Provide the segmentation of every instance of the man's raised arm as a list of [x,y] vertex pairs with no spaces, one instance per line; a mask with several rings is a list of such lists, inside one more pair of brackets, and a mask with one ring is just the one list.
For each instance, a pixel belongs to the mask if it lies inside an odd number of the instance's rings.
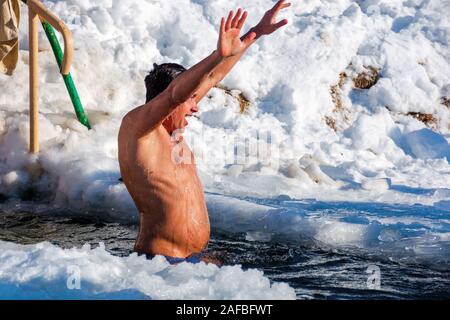
[[[292,3],[288,3],[284,0],[279,0],[271,9],[266,12],[258,24],[250,29],[241,39],[246,39],[251,32],[256,34],[252,41],[246,43],[249,45],[239,54],[224,58],[214,70],[208,82],[204,82],[197,91],[196,100],[198,102],[204,97],[211,88],[219,83],[231,70],[250,46],[258,39],[262,36],[271,34],[288,23],[286,19],[276,22],[276,18],[279,12],[283,9],[289,7]],[[236,14],[233,18],[233,11],[230,11],[226,24],[226,28],[238,27],[241,28],[247,17],[247,12],[239,8]]]
[[241,55],[253,41],[257,34],[253,32],[248,33],[241,39],[239,36],[246,17],[239,19],[235,18],[236,23],[231,27],[231,17],[229,14],[227,21],[222,17],[221,21],[219,37],[217,48],[210,56],[194,66],[174,79],[169,88],[171,87],[171,97],[174,102],[181,103],[192,97],[195,92],[204,81],[209,82],[213,81],[214,77],[214,69],[226,59],[232,57]]
[[238,27],[227,27],[223,17],[221,21],[219,39],[217,45],[217,50],[201,61],[175,78],[163,92],[146,104],[131,111],[138,115],[137,118],[139,130],[140,135],[145,134],[152,130],[155,126],[159,124],[177,107],[190,98],[194,96],[202,84],[209,84],[213,83],[213,72],[216,67],[222,63],[224,59],[241,54],[253,40],[257,35],[253,32],[248,33],[242,40],[239,36],[243,23]]

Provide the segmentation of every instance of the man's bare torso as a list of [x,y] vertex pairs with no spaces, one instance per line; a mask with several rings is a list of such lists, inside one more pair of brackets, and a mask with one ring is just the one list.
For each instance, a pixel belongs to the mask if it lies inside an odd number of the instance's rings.
[[[145,136],[138,138],[133,129],[133,117],[123,120],[119,133],[119,158],[120,168],[123,180],[140,213],[140,225],[139,234],[135,244],[135,251],[153,255],[160,254],[173,257],[187,257],[193,253],[197,253],[206,247],[210,236],[210,228],[207,210],[204,198],[203,188],[197,173],[193,155],[184,141],[178,143],[183,143],[184,160],[189,157],[193,161],[184,161],[184,163],[176,163],[173,158],[174,147],[175,143],[165,128],[161,124]],[[177,145],[175,150],[180,150],[181,145]]]

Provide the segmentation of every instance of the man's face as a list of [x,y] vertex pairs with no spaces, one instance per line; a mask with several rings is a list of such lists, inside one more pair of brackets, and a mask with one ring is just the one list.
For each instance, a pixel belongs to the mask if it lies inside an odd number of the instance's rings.
[[163,124],[166,129],[170,132],[172,132],[178,129],[184,129],[188,124],[188,120],[185,118],[188,118],[198,111],[197,104],[193,96],[192,97],[174,110],[164,122]]

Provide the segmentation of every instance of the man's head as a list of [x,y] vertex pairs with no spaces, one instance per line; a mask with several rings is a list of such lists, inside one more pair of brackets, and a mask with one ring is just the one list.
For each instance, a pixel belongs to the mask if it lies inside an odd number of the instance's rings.
[[[166,63],[161,65],[153,64],[154,69],[146,76],[145,83],[147,91],[146,96],[146,103],[153,99],[166,89],[173,80],[180,74],[186,70],[183,66],[173,63]],[[188,123],[185,117],[189,116],[198,111],[195,99],[191,98],[185,102],[171,113],[164,121],[163,124],[166,129],[170,133],[177,129],[183,129]]]

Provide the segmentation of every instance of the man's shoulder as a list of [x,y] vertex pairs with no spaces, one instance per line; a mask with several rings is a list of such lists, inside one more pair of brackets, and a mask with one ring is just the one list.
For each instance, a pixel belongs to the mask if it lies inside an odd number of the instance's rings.
[[155,145],[155,144],[164,143],[166,139],[167,132],[161,123],[150,130],[143,132],[138,125],[133,125],[131,121],[131,123],[122,125],[119,131],[119,142],[126,142],[129,144],[130,140],[135,141],[137,148],[150,144]]
[[134,132],[138,135],[144,135],[146,136],[156,130],[161,124],[164,119],[167,115],[165,111],[169,104],[168,99],[168,95],[165,91],[146,103],[142,105],[137,107],[130,111],[122,118],[121,129],[127,128],[132,128]]
[[143,119],[143,115],[135,112],[129,113],[124,116],[121,123],[119,131],[119,139],[122,137],[130,138],[133,137],[137,139],[144,139],[150,138],[161,135],[163,126],[159,124],[155,126],[150,130],[146,130],[144,135],[142,130],[145,126],[145,118]]
[[142,109],[144,105],[141,105],[131,110],[124,115],[122,119],[121,126],[134,126],[141,115],[142,113]]

